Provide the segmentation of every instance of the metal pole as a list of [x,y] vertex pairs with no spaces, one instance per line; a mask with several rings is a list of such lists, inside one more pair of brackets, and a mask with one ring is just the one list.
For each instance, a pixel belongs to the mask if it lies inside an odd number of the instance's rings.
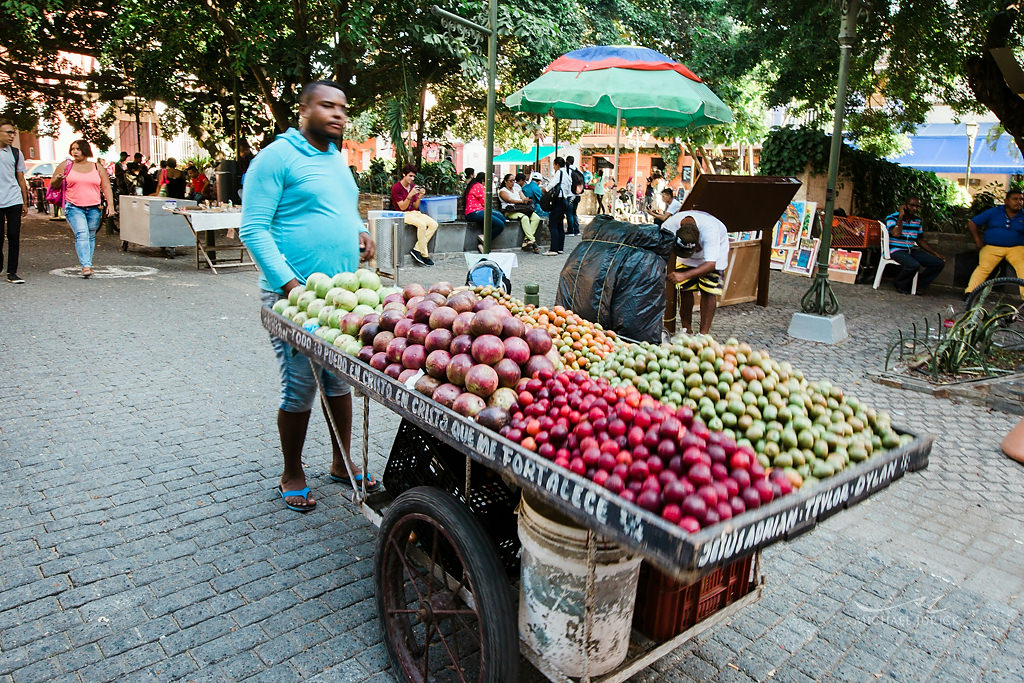
[[558,127],[559,119],[556,117],[554,117],[554,154],[556,158],[558,156],[559,138],[559,125]]
[[492,225],[491,217],[493,201],[493,156],[494,134],[496,65],[497,55],[497,0],[489,0],[488,65],[487,131],[486,137],[485,202],[485,212],[483,224],[484,236],[483,252],[489,254],[491,245]]
[[134,100],[135,108],[135,116],[137,140],[137,150],[140,154],[142,153],[141,142],[141,133],[140,110],[140,105],[137,95]]
[[233,80],[233,90],[234,146],[236,164],[240,156],[240,143],[239,145],[240,129],[239,98],[238,87],[238,77],[237,74]]
[[850,60],[856,35],[856,19],[861,4],[860,0],[843,0],[841,26],[838,37],[840,48],[840,60],[838,84],[830,152],[825,208],[819,251],[816,276],[810,288],[800,301],[804,313],[820,315],[833,315],[839,312],[839,305],[829,283],[828,270],[836,187],[841,149]]
[[630,199],[635,202],[635,190],[638,185],[638,178],[637,180],[638,170],[639,151],[640,133],[638,128],[635,133],[635,142],[634,165],[634,172],[633,176],[634,184],[633,197]]
[[977,122],[968,122],[965,127],[967,132],[968,143],[967,152],[967,159],[965,173],[965,188],[970,194],[970,177],[973,152],[978,131],[979,125]]
[[540,134],[541,117],[538,114],[537,119],[538,131],[535,139],[536,161],[534,171],[540,173],[540,149],[542,138]]
[[489,27],[485,27],[433,5],[430,11],[435,15],[455,22],[488,36],[488,84],[485,182],[486,186],[483,227],[484,235],[483,253],[489,253],[491,238],[491,214],[493,202],[492,193],[493,171],[493,157],[497,45],[497,0],[488,0]]
[[617,109],[616,137],[615,158],[615,168],[616,180],[619,176],[619,167],[620,139],[622,119],[621,109]]

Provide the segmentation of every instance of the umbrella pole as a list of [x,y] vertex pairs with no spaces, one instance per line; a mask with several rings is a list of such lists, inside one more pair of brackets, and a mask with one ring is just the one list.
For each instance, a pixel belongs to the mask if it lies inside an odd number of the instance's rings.
[[615,154],[615,172],[617,179],[619,174],[620,137],[622,122],[622,114],[621,109],[617,109],[616,137]]
[[[536,161],[534,171],[540,173],[540,150],[541,142],[542,138],[538,136],[535,139]],[[537,120],[538,128],[538,132],[541,122],[541,118],[538,114]]]
[[[636,190],[639,184],[637,176],[638,176],[639,143],[640,139],[639,130],[636,131],[634,161],[634,173],[633,177],[634,181],[634,189],[630,200],[635,202]],[[639,214],[639,207],[635,207],[634,213]]]

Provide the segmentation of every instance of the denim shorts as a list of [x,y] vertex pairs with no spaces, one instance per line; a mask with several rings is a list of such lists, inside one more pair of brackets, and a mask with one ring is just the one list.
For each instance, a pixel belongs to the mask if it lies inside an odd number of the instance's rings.
[[[279,365],[281,388],[281,400],[279,408],[286,412],[305,412],[312,409],[316,395],[317,385],[312,366],[307,358],[278,338],[269,336]],[[327,396],[332,397],[347,395],[351,392],[350,386],[328,371],[320,368],[320,376]],[[261,306],[270,307],[282,296],[278,293],[261,290],[260,296]]]

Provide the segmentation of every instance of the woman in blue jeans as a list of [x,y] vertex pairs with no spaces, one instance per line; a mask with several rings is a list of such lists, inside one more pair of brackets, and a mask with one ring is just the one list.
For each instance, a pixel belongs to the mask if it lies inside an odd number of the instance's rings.
[[71,159],[57,168],[51,180],[51,186],[63,187],[65,215],[75,235],[75,247],[82,269],[82,276],[88,278],[93,274],[92,261],[95,248],[95,237],[102,219],[102,196],[106,201],[106,214],[111,217],[114,213],[114,203],[109,176],[100,164],[89,161],[93,151],[86,140],[77,140],[71,144],[69,151]]
[[[464,172],[467,183],[464,195],[465,205],[465,217],[467,222],[478,223],[483,223],[485,212],[485,200],[486,194],[483,182],[483,172],[475,176],[473,168],[466,168]],[[506,220],[505,216],[499,211],[492,209],[491,216],[491,237],[492,241],[500,235],[504,228]],[[483,234],[478,236],[478,251],[483,252]]]

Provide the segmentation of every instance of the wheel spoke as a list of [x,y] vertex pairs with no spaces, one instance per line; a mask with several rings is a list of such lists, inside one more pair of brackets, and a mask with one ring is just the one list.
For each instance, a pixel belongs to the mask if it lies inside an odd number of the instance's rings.
[[420,576],[420,575],[410,569],[403,552],[393,537],[389,539],[389,543],[394,547],[396,555],[399,559],[403,566],[407,575],[410,577],[413,588],[416,592],[418,600],[423,600],[423,596],[416,584],[415,577]]
[[432,543],[431,548],[430,565],[427,569],[427,601],[430,605],[433,592],[433,579],[437,566],[436,556],[438,545],[438,529],[434,526]]
[[438,637],[448,654],[453,664],[455,671],[459,677],[459,680],[465,682],[465,678],[463,675],[461,667],[458,659],[452,650],[444,636],[438,628],[437,631]]
[[426,630],[423,649],[423,674],[425,682],[430,680],[429,665],[429,659],[430,645],[433,628],[432,623],[424,622]]
[[[477,630],[473,628],[461,618],[460,613],[452,613],[453,618],[452,621],[457,621],[473,638],[476,642],[478,647],[482,647],[482,640]],[[475,612],[469,612],[475,615]]]

